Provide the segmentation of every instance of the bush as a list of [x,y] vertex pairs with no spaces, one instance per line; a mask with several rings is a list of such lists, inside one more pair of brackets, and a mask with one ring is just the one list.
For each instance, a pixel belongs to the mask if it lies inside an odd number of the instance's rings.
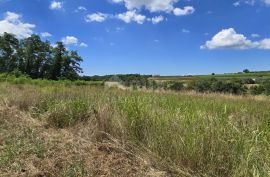
[[242,94],[246,93],[247,88],[244,85],[240,80],[226,81],[217,80],[213,78],[208,80],[204,80],[196,81],[196,82],[192,84],[192,86],[190,87],[199,92],[212,92],[225,93],[238,94]]
[[260,86],[254,86],[250,88],[250,93],[253,95],[259,95],[264,93],[265,92],[265,88],[263,86],[259,85]]
[[49,125],[50,125],[57,128],[63,128],[71,126],[79,122],[81,122],[89,120],[90,116],[90,108],[89,104],[85,101],[80,99],[76,99],[78,100],[65,102],[63,101],[58,103],[54,105],[49,109],[49,113],[47,121],[48,121]]
[[179,91],[183,89],[184,88],[183,83],[177,82],[174,83],[169,86],[169,88],[170,90]]
[[262,84],[264,88],[265,92],[266,95],[270,95],[270,80],[265,81],[263,84]]

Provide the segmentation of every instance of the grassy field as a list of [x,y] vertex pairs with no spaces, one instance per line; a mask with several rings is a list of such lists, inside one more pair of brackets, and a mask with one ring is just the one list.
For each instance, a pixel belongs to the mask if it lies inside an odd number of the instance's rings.
[[0,83],[0,174],[8,176],[95,176],[216,176],[223,177],[232,176],[236,177],[261,176],[270,176],[270,104],[268,97],[235,96],[216,94],[199,94],[191,92],[176,93],[172,92],[132,91],[122,91],[114,89],[108,89],[101,87],[54,84],[49,86],[29,84],[14,85],[7,83]]
[[253,72],[249,73],[235,73],[223,74],[207,75],[203,75],[185,76],[157,76],[149,79],[152,79],[150,80],[163,81],[173,81],[186,82],[198,80],[204,79],[208,79],[212,78],[229,80],[230,79],[245,79],[250,78],[254,79],[258,78],[263,79],[270,79],[270,72]]

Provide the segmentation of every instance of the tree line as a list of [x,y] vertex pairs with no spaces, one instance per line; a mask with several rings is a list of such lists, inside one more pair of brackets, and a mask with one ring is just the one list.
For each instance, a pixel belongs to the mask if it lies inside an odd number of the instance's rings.
[[82,73],[82,69],[79,64],[83,61],[76,51],[71,51],[67,50],[62,42],[57,42],[55,46],[52,46],[48,40],[42,41],[39,35],[34,34],[27,38],[19,40],[13,34],[5,33],[0,37],[0,73],[19,73],[24,74],[34,79],[39,79],[37,78],[55,80],[64,79],[75,80],[79,78],[79,74]]

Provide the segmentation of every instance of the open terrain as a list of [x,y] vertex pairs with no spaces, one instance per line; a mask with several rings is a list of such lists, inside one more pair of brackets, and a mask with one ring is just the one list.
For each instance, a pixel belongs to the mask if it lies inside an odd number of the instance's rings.
[[1,83],[0,88],[0,136],[0,172],[2,176],[225,176],[268,176],[270,172],[270,119],[270,109],[269,98],[265,96],[238,96],[218,94],[200,94],[193,92],[179,92],[127,91],[91,86],[84,86],[66,85],[60,84],[47,85],[17,84]]
[[206,79],[214,78],[222,80],[241,79],[250,79],[248,78],[255,79],[270,79],[270,72],[268,71],[263,71],[261,72],[257,72],[241,73],[243,72],[237,73],[218,74],[208,75],[198,75],[180,76],[155,76],[149,79],[152,79],[150,80],[163,81],[172,81],[187,82],[196,81]]

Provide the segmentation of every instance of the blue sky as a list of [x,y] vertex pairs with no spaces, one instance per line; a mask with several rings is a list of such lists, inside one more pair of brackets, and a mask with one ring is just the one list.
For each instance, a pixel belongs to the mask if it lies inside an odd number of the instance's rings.
[[239,72],[246,68],[253,70],[270,70],[270,0],[60,0],[0,0],[0,34],[6,31],[13,33],[21,39],[35,33],[43,35],[43,39],[49,39],[53,44],[57,41],[63,41],[69,49],[78,50],[84,61],[82,65],[85,75],[97,75],[127,73],[171,75],[180,75]]

